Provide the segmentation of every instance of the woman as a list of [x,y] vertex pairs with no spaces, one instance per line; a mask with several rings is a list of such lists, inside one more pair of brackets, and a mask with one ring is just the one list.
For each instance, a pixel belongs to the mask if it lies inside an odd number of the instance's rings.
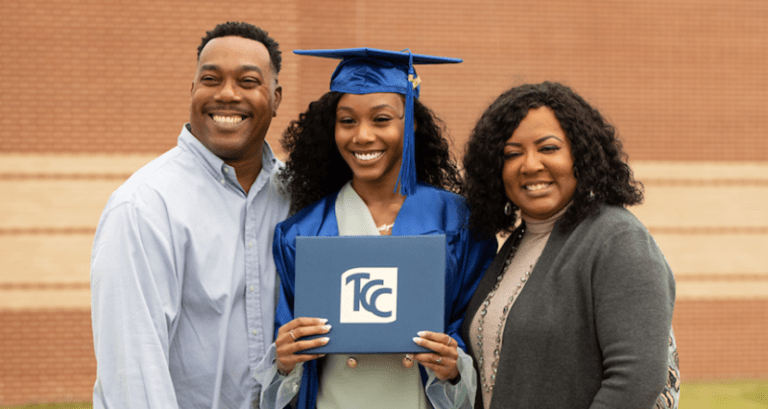
[[547,82],[535,85],[522,85],[508,90],[489,106],[472,132],[464,160],[466,196],[472,212],[470,222],[472,230],[485,237],[500,233],[511,233],[487,271],[471,301],[462,330],[479,372],[478,408],[631,408],[674,407],[679,393],[676,353],[671,328],[675,294],[674,277],[659,248],[644,226],[624,207],[640,203],[643,197],[639,183],[634,180],[614,128],[600,114],[571,89],[561,84]]
[[[274,250],[276,263],[281,280],[281,294],[276,316],[277,335],[264,361],[269,368],[261,373],[262,407],[281,407],[294,398],[298,408],[359,407],[377,407],[386,408],[471,407],[474,402],[476,379],[471,361],[458,334],[469,299],[496,250],[495,240],[476,241],[467,229],[468,210],[462,197],[443,189],[456,190],[459,185],[458,171],[449,154],[448,146],[432,112],[417,100],[419,80],[411,64],[450,62],[434,57],[368,49],[329,51],[303,51],[298,53],[343,59],[332,76],[331,91],[315,102],[290,125],[284,136],[284,145],[290,153],[284,177],[291,195],[294,215],[276,228]],[[302,353],[307,349],[325,345],[334,334],[323,318],[293,317],[295,249],[296,236],[385,235],[446,235],[445,333],[419,332],[413,342],[432,351],[413,355],[375,354],[352,356],[337,354],[325,356]],[[312,339],[303,338],[317,333],[328,336]],[[413,360],[421,365],[413,369]]]

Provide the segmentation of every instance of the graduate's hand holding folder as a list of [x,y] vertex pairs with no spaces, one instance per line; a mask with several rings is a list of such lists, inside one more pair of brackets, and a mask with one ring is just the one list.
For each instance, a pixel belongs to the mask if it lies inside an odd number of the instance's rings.
[[[280,328],[275,342],[276,346],[277,368],[283,374],[289,374],[294,368],[298,364],[325,356],[327,354],[301,354],[300,352],[308,349],[321,347],[329,343],[330,338],[326,336],[312,339],[301,339],[306,336],[328,334],[331,328],[326,319],[301,317],[293,320]],[[403,361],[403,366],[410,369],[414,360],[433,370],[438,378],[444,380],[453,380],[459,375],[456,363],[458,359],[457,342],[446,334],[427,331],[420,331],[413,341],[420,346],[430,349],[436,353],[407,354]]]
[[317,318],[300,317],[291,321],[279,328],[277,336],[275,340],[277,366],[279,371],[284,374],[290,373],[296,365],[311,360],[325,356],[325,354],[296,354],[307,349],[322,347],[330,341],[329,337],[319,337],[312,339],[307,338],[303,339],[303,337],[326,334],[331,330],[331,326],[327,324],[327,319]]
[[297,364],[322,357],[327,353],[361,354],[380,353],[404,353],[403,365],[409,369],[415,361],[433,370],[439,379],[452,380],[459,375],[456,363],[458,357],[457,342],[444,332],[445,235],[430,236],[302,237],[297,238],[295,312],[298,317],[280,327],[275,341],[277,366],[282,374],[290,373]]

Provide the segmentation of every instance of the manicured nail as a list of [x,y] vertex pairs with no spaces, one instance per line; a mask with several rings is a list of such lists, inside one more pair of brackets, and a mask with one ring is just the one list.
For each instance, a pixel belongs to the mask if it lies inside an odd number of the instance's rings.
[[333,327],[330,325],[324,325],[323,328],[324,330],[328,331]]
[[330,338],[328,337],[322,337],[324,338],[320,338],[324,344],[327,344],[329,342]]
[[419,331],[417,334],[421,337],[425,337],[426,333],[426,331]]
[[322,318],[318,318],[318,319],[322,325],[323,324],[324,324],[328,322],[328,319]]
[[413,340],[415,343],[420,345],[422,341],[422,339],[417,337],[414,337]]

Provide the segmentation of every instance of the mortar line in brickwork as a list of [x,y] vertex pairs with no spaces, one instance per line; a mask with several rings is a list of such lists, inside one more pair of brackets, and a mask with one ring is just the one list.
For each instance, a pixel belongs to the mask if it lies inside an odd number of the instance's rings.
[[683,179],[661,178],[641,178],[638,180],[645,185],[660,186],[688,186],[705,187],[707,186],[720,187],[724,186],[729,187],[743,187],[747,186],[762,187],[768,187],[768,178],[742,178],[720,179],[693,179],[687,178]]
[[0,173],[0,180],[9,181],[42,180],[126,180],[132,175],[127,173],[83,173],[79,174],[55,173],[37,173],[33,174],[19,173]]
[[768,226],[694,226],[688,227],[672,226],[656,227],[648,226],[649,232],[654,235],[661,234],[688,235],[722,235],[726,234],[731,235],[761,235],[768,234]]
[[9,283],[5,283],[0,283],[0,291],[19,290],[26,290],[31,291],[35,290],[52,291],[69,289],[67,290],[74,290],[89,289],[91,284],[87,282],[67,283],[43,283],[21,282]]
[[64,227],[60,228],[46,227],[33,227],[31,228],[0,228],[0,236],[38,235],[94,235],[96,230],[94,227]]
[[683,281],[688,282],[732,282],[755,281],[761,282],[764,281],[768,281],[768,272],[763,274],[757,273],[718,274],[699,273],[695,274],[679,274],[675,276],[675,281],[679,282]]

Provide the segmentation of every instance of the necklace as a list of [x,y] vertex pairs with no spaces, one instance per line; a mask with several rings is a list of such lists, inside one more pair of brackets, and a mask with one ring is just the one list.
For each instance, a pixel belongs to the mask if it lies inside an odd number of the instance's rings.
[[382,232],[385,231],[389,231],[394,225],[394,223],[390,224],[384,224],[380,226],[378,226],[378,231]]
[[516,298],[527,281],[536,263],[530,265],[517,285],[513,293],[506,302],[502,310],[502,314],[496,330],[495,347],[493,353],[493,361],[491,364],[491,369],[492,373],[490,379],[486,379],[483,345],[483,327],[490,303],[510,265],[525,232],[525,228],[521,227],[516,237],[510,254],[505,261],[504,268],[502,272],[497,278],[492,289],[486,297],[482,304],[482,308],[478,322],[477,348],[480,352],[479,361],[479,370],[481,381],[481,386],[485,393],[491,393],[494,387],[499,364],[502,339],[502,331],[513,302]]

